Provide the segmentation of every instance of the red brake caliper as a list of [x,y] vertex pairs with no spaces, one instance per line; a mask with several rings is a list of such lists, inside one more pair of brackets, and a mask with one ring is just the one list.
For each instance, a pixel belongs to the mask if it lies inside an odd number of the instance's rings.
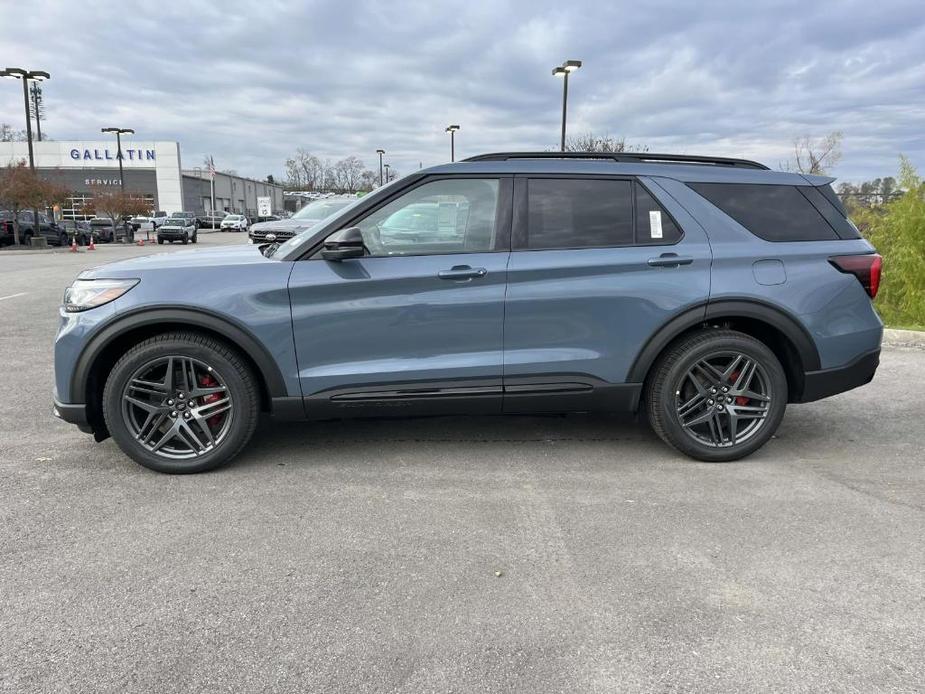
[[[735,400],[736,404],[740,406],[744,406],[748,404],[749,398],[742,396],[736,396]],[[730,381],[735,382],[740,374],[741,373],[737,371],[730,374]]]
[[[218,386],[217,380],[210,374],[200,376],[199,382],[202,387],[213,387]],[[221,395],[217,393],[213,393],[203,396],[201,399],[203,405],[209,404],[221,399]],[[208,425],[213,428],[220,422],[222,415],[220,414],[216,414],[206,420]]]

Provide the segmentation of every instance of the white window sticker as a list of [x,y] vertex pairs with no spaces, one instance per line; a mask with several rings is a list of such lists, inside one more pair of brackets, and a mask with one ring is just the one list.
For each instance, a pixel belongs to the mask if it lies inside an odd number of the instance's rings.
[[663,238],[661,213],[660,210],[649,211],[650,229],[650,236],[654,239],[659,239]]

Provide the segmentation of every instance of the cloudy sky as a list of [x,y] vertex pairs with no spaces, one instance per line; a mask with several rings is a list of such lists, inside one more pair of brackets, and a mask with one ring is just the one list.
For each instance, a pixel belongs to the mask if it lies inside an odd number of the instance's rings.
[[[843,159],[832,174],[853,181],[895,173],[900,152],[925,172],[925,3],[921,0],[836,0],[639,2],[433,1],[198,2],[182,1],[35,0],[21,13],[11,0],[0,0],[0,65],[47,70],[45,130],[55,139],[93,139],[103,125],[134,127],[140,139],[178,140],[186,168],[199,165],[205,153],[214,155],[217,166],[257,177],[283,174],[285,160],[298,146],[331,160],[354,154],[373,168],[378,146],[388,150],[387,159],[402,173],[450,159],[445,125],[458,122],[457,157],[488,151],[556,148],[558,140],[562,84],[549,73],[565,58],[582,59],[585,66],[570,79],[569,132],[608,134],[649,146],[650,151],[741,156],[759,159],[775,168],[789,158],[795,136],[844,132]],[[23,127],[22,99],[14,81],[0,81],[0,121]]]

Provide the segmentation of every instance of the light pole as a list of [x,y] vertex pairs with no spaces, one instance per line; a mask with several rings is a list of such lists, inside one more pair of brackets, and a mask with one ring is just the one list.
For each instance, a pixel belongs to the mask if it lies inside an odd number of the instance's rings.
[[553,76],[563,77],[563,92],[562,113],[561,134],[560,151],[565,152],[566,127],[568,86],[568,82],[569,74],[582,67],[582,61],[578,60],[566,60],[562,65],[555,68],[552,71]]
[[379,157],[379,182],[380,188],[383,184],[383,156],[385,153],[385,149],[377,149],[376,152]]
[[117,138],[117,157],[119,166],[120,178],[120,191],[124,196],[123,156],[121,150],[121,134],[134,134],[135,130],[128,128],[121,128],[110,127],[101,129],[101,133],[115,133]]
[[[0,77],[8,77],[22,80],[25,110],[29,160],[30,169],[34,174],[35,170],[34,152],[33,148],[29,102],[29,95],[28,80],[41,81],[50,78],[50,73],[43,71],[30,71],[20,68],[11,67],[0,72]],[[33,208],[33,238],[41,238],[40,220],[37,208]]]
[[384,163],[385,174],[385,178],[386,182],[389,182],[390,178],[390,172],[389,174],[390,164],[386,163],[385,165]]
[[21,79],[23,84],[23,92],[26,120],[26,127],[30,168],[34,171],[35,169],[30,112],[28,80],[41,81],[51,78],[49,73],[44,71],[28,71],[21,68],[7,68],[0,73],[0,77],[9,77],[15,79]]
[[449,125],[444,131],[450,133],[451,139],[451,162],[455,162],[455,132],[461,129],[457,123],[453,125]]

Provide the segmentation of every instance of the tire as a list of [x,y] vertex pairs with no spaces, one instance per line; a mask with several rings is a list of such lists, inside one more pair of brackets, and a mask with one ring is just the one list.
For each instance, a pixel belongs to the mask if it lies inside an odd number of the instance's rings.
[[61,234],[59,237],[59,246],[63,247],[71,245],[68,236],[65,234]]
[[31,245],[32,233],[26,233],[21,236],[21,245],[27,245],[27,246]]
[[197,232],[194,232],[192,237],[191,242],[194,244],[196,244],[198,240],[198,236]]
[[[737,460],[749,455],[765,444],[776,431],[783,417],[788,397],[787,379],[779,360],[765,344],[741,332],[723,329],[706,329],[681,338],[666,349],[651,370],[645,384],[645,403],[648,419],[655,433],[670,446],[695,459],[707,462],[723,462]],[[736,394],[746,392],[750,396]]]
[[188,233],[184,232],[184,234],[182,238],[182,243],[183,245],[187,245],[189,241],[189,238]]
[[157,243],[161,245],[165,244],[164,243],[164,239],[160,237],[157,238]]
[[[103,412],[108,429],[114,440],[124,453],[141,465],[158,472],[180,474],[204,472],[225,465],[244,448],[254,433],[258,417],[257,380],[238,352],[224,343],[200,334],[188,332],[172,332],[150,338],[132,347],[115,365],[107,378],[103,396]],[[180,378],[181,360],[193,365],[198,383],[195,390],[190,390]],[[178,427],[184,427],[182,437],[192,433],[201,444],[195,449],[191,439],[165,435]],[[167,381],[167,364],[173,365],[173,389],[161,388]],[[133,379],[145,379],[145,389],[139,390],[128,386]],[[224,389],[222,393],[202,395],[200,388],[215,390]],[[152,373],[164,374],[151,390]],[[221,401],[226,395],[230,398],[226,412],[215,409],[227,404]],[[132,404],[142,400],[155,411]],[[213,376],[212,389],[202,380]],[[218,398],[218,402],[206,403],[208,397]],[[150,413],[153,426],[147,424]],[[141,442],[150,437],[148,446]],[[191,403],[189,408],[183,409],[184,403]],[[141,428],[142,419],[148,427]],[[203,425],[210,426],[206,434]],[[132,400],[123,400],[127,394]]]

